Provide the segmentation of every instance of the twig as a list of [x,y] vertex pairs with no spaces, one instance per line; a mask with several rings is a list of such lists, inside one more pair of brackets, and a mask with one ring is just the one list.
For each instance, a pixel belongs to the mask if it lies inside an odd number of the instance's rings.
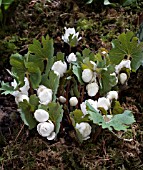
[[25,124],[22,125],[22,126],[15,139],[14,142],[16,142],[21,133],[23,129]]

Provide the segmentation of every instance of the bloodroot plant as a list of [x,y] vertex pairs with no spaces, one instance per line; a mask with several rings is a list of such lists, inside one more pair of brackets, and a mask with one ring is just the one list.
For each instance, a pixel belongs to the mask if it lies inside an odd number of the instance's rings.
[[[129,126],[135,122],[134,116],[131,111],[122,108],[118,100],[118,93],[120,85],[126,85],[130,76],[130,71],[136,71],[142,63],[143,59],[143,55],[142,51],[143,43],[138,43],[137,39],[131,31],[120,35],[117,40],[113,40],[112,45],[113,47],[109,53],[107,50],[94,53],[88,49],[84,49],[81,54],[78,50],[75,54],[71,50],[68,56],[61,52],[54,55],[53,39],[50,39],[49,36],[43,37],[41,43],[38,40],[34,39],[33,44],[29,45],[28,53],[23,56],[19,54],[12,54],[10,58],[10,63],[12,67],[11,71],[8,71],[13,78],[13,82],[10,84],[1,82],[1,88],[2,94],[10,94],[15,97],[15,101],[18,107],[18,110],[23,121],[30,129],[37,127],[37,132],[43,137],[47,138],[48,140],[52,140],[56,139],[58,134],[67,126],[71,127],[71,130],[74,130],[78,140],[81,142],[88,139],[96,133],[95,128],[100,125],[103,129],[107,128],[116,135],[118,131],[126,131]],[[65,28],[65,33],[61,39],[71,47],[76,47],[81,38],[74,28]]]

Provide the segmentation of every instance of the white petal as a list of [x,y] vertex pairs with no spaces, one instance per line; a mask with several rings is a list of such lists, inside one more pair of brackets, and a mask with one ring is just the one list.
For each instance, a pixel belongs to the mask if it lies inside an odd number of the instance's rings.
[[51,69],[54,71],[58,72],[60,75],[61,78],[67,70],[67,66],[66,62],[62,62],[60,59],[60,61],[56,61],[53,65]]
[[35,111],[34,114],[35,119],[39,122],[44,122],[48,120],[49,118],[49,113],[46,111],[42,109],[39,109]]
[[47,139],[50,140],[51,140],[55,139],[56,135],[55,131],[54,133],[53,131],[48,137],[47,135]]

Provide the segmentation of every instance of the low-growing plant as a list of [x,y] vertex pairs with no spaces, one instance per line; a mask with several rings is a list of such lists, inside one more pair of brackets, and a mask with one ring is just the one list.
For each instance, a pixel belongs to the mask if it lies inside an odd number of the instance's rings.
[[[59,52],[54,56],[54,51],[53,40],[47,34],[46,38],[42,37],[42,42],[35,39],[33,40],[33,44],[29,44],[28,53],[23,56],[17,53],[10,56],[10,63],[12,67],[11,71],[7,70],[13,78],[13,82],[9,83],[1,82],[1,88],[2,94],[10,94],[14,96],[23,122],[31,129],[37,126],[37,130],[40,135],[47,138],[49,140],[54,140],[63,128],[67,126],[74,128],[77,138],[81,141],[86,140],[95,135],[96,131],[95,128],[99,126],[110,131],[115,134],[119,131],[126,131],[131,124],[135,122],[134,116],[130,110],[124,110],[121,106],[118,100],[118,95],[119,87],[127,84],[131,71],[135,72],[142,65],[143,57],[142,47],[143,49],[143,43],[138,43],[138,38],[134,36],[134,32],[129,32],[119,35],[118,39],[112,41],[112,48],[109,52],[105,49],[101,48],[97,53],[94,53],[90,50],[86,48],[81,53],[79,52],[73,53],[70,48],[69,54],[66,57],[64,53]],[[74,28],[65,28],[65,33],[61,39],[71,47],[77,47],[78,42],[83,38],[79,36],[78,32],[76,33]]]

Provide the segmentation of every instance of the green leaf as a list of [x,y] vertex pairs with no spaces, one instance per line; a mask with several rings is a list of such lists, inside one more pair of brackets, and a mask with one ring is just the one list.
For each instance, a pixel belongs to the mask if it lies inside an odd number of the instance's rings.
[[113,128],[117,131],[121,131],[121,130],[125,131],[129,126],[130,125],[135,122],[135,120],[133,114],[130,112],[132,111],[126,110],[121,114],[118,114],[114,116],[113,117],[109,122],[103,122],[102,124],[102,128],[108,128],[111,132],[113,129]]
[[33,111],[34,112],[37,108],[39,104],[39,98],[34,94],[35,95],[31,95],[29,101],[29,102],[31,106],[31,111]]
[[24,100],[24,101],[19,103],[19,105],[21,117],[24,122],[28,127],[29,125],[29,129],[31,129],[35,127],[37,123],[35,119],[34,118],[33,113],[31,111],[31,105],[26,101],[28,100]]
[[102,69],[100,75],[101,73],[101,79],[99,80],[100,82],[100,91],[101,95],[102,95],[110,91],[112,87],[116,85],[116,77],[113,75],[109,75],[112,74],[114,71],[114,66],[110,65],[107,67],[107,71],[106,69]]
[[24,84],[24,79],[26,70],[24,62],[24,57],[17,53],[16,54],[12,54],[10,58],[10,63],[12,66],[12,73],[16,76],[19,81],[19,82],[21,85],[22,87]]
[[14,88],[15,87],[10,86],[9,83],[4,83],[2,80],[1,85],[0,91],[5,91],[0,94],[8,95],[6,94],[11,94],[15,91]]
[[124,110],[121,106],[119,102],[120,101],[115,101],[111,103],[115,103],[114,104],[112,112],[113,115],[118,114],[119,114],[123,113]]
[[39,68],[37,66],[36,68],[33,62],[26,62],[25,64],[27,68],[27,72],[30,76],[30,81],[33,89],[34,89],[38,88],[41,81],[41,72]]
[[83,59],[88,57],[89,59],[90,60],[95,61],[95,57],[93,52],[86,48],[82,51],[83,57]]
[[82,71],[81,67],[73,65],[72,70],[73,72],[76,76],[80,84],[83,85],[84,84],[81,77],[82,75]]
[[127,6],[137,2],[137,0],[124,0],[122,5],[125,6]]
[[139,67],[141,64],[142,66],[143,58],[143,43],[138,43],[138,41],[137,37],[135,37],[133,32],[127,32],[126,34],[124,33],[120,34],[117,40],[113,40],[112,43],[113,48],[111,49],[109,54],[110,60],[113,64],[119,64],[125,57],[130,58],[131,58],[131,65],[132,71],[136,71]]
[[56,61],[60,61],[60,59],[63,63],[65,61],[64,57],[64,53],[60,52],[58,52],[56,57]]
[[43,75],[42,77],[42,81],[41,84],[42,84],[48,88],[52,89],[53,95],[53,101],[57,100],[56,99],[56,96],[59,85],[59,78],[60,80],[59,76],[58,76],[54,73],[55,72],[51,70],[49,73],[49,74],[48,78],[47,75]]
[[[36,64],[40,69],[42,72],[44,68],[44,61],[46,61],[48,65],[49,59],[50,61],[53,57],[54,51],[53,43],[53,39],[50,39],[48,35],[47,34],[46,38],[42,37],[42,46],[41,43],[37,40],[35,39],[33,40],[33,44],[30,44],[28,49],[31,54],[30,53],[28,61],[36,63]],[[32,55],[33,54],[35,55]]]
[[[84,122],[88,122],[89,121],[88,116],[89,115],[86,115],[84,116],[81,110],[77,109],[72,112],[70,114],[71,119],[75,120],[74,121],[74,122],[79,123]],[[74,124],[74,126],[75,126],[75,125]]]
[[60,129],[60,122],[62,121],[63,115],[63,111],[62,106],[58,103],[52,102],[48,104],[48,108],[49,110],[48,111],[50,118],[51,121],[55,123],[55,131],[57,135]]
[[123,114],[118,114],[112,117],[110,121],[106,122],[105,121],[103,118],[103,116],[98,112],[87,102],[86,104],[87,108],[87,111],[89,115],[89,119],[93,121],[93,123],[98,124],[96,125],[101,125],[103,129],[107,128],[111,131],[113,131],[113,129],[114,129],[118,131],[122,131],[121,130],[125,131],[129,126],[130,125],[135,122],[135,120],[133,114],[132,115],[131,111],[127,110],[122,113]]
[[94,124],[102,125],[102,122],[104,122],[104,120],[101,114],[96,110],[87,102],[86,103],[87,108],[86,108],[89,115],[89,119],[93,121]]

